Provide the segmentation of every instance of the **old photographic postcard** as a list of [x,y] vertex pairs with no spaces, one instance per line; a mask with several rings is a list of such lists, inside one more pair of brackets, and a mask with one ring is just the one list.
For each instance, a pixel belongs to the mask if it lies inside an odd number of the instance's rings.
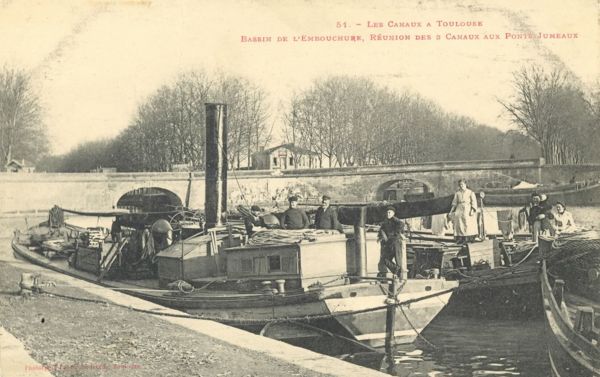
[[[598,1],[450,0],[446,1],[268,0],[220,1],[96,0],[51,2],[0,0],[0,347],[0,376],[178,376],[379,375],[471,375],[578,376],[572,367],[554,363],[541,298],[545,294],[536,263],[528,267],[526,261],[542,233],[557,235],[571,225],[590,230],[600,221],[600,138],[600,18]],[[491,271],[519,266],[523,279],[457,295],[460,278],[480,276],[483,265]],[[200,326],[191,319],[153,315],[158,304],[224,323]],[[598,317],[593,317],[588,328],[583,350],[598,354]],[[600,266],[585,268],[586,284],[597,284]],[[548,196],[548,217],[529,216]],[[221,232],[209,231],[185,245],[184,239],[206,228],[222,227]],[[311,358],[287,343],[329,355]],[[265,253],[258,244],[296,245]],[[91,281],[131,293],[137,298],[98,288]],[[391,335],[399,343],[393,351],[381,351]],[[220,221],[224,212],[233,216],[236,230]],[[251,243],[246,243],[259,227],[268,231]],[[63,215],[79,223],[65,231]],[[389,299],[397,305],[390,329]],[[409,249],[399,247],[410,232]],[[353,283],[368,287],[350,292]],[[392,217],[404,225],[397,232]],[[587,323],[581,311],[576,323]],[[54,273],[38,266],[53,265]]]

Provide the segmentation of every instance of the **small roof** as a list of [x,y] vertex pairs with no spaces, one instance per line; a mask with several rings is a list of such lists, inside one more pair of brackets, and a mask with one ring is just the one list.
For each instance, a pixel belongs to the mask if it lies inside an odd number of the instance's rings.
[[11,161],[7,162],[5,166],[9,166],[11,165],[21,167],[21,168],[26,167],[34,167],[35,165],[26,160],[22,159],[23,160],[12,159]]
[[288,144],[283,144],[266,149],[264,151],[258,152],[256,153],[266,153],[268,154],[280,148],[284,148],[296,153],[303,154],[312,154],[316,155],[319,153],[310,150],[295,146],[295,144],[291,143],[286,143]]

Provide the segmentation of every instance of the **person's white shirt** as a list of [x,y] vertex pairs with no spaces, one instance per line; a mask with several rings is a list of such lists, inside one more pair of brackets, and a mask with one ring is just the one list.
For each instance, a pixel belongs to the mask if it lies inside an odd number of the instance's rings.
[[573,217],[571,213],[566,210],[561,211],[563,212],[554,211],[554,217],[553,224],[556,234],[559,234],[563,232],[569,232],[575,230],[575,225]]

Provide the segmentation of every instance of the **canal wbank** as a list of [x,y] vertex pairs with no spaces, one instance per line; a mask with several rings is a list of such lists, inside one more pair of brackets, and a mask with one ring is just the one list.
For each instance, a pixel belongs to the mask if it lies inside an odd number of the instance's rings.
[[[38,365],[21,365],[22,370],[13,371],[13,375],[28,375],[27,371],[46,369],[56,376],[300,376],[380,376],[384,374],[339,360],[211,321],[145,314],[130,308],[177,314],[183,313],[60,274],[14,259],[9,238],[0,238],[0,326],[18,339]],[[52,281],[57,286],[46,288],[48,292],[90,300],[110,302],[106,304],[88,301],[68,299],[48,294],[36,294],[26,297],[19,294],[19,281],[23,272],[41,273],[43,281]],[[10,371],[2,370],[2,376],[10,376]]]

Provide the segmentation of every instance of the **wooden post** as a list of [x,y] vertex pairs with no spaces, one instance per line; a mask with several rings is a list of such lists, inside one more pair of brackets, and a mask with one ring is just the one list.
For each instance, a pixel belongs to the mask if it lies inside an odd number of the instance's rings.
[[[181,280],[183,281],[185,280],[184,267],[184,255],[185,257],[184,250],[184,240],[182,236],[180,240],[181,244]],[[183,232],[183,227],[182,229],[182,234]]]
[[392,355],[394,344],[395,323],[396,301],[396,296],[399,283],[398,279],[394,276],[393,280],[389,283],[388,297],[386,300],[387,307],[386,318],[386,330],[385,347],[389,360],[393,360]]
[[483,240],[485,240],[486,236],[485,224],[484,215],[484,200],[485,194],[482,190],[482,192],[480,192],[479,203],[479,210],[480,212],[476,214],[479,218],[478,224],[479,228],[479,237]]
[[577,307],[576,318],[574,328],[576,332],[588,339],[590,339],[594,336],[597,331],[595,327],[594,318],[595,320],[595,311],[593,307],[589,306],[583,307]]
[[231,247],[232,243],[233,245],[233,240],[232,225],[228,223],[226,228],[228,233],[228,243],[227,247]]
[[400,278],[404,281],[408,279],[407,255],[406,243],[406,239],[400,238],[401,256],[399,263],[400,261],[401,274]]
[[355,249],[355,258],[358,276],[367,276],[367,267],[366,244],[366,234],[365,230],[366,216],[366,206],[361,206],[358,219],[354,225]]
[[192,182],[193,174],[191,171],[189,171],[188,182],[186,193],[185,202],[185,208],[189,208],[190,197],[191,191]]
[[559,307],[559,309],[562,304],[563,300],[564,287],[565,283],[562,279],[559,279],[555,280],[553,288],[553,292],[552,292],[555,298],[556,302]]

